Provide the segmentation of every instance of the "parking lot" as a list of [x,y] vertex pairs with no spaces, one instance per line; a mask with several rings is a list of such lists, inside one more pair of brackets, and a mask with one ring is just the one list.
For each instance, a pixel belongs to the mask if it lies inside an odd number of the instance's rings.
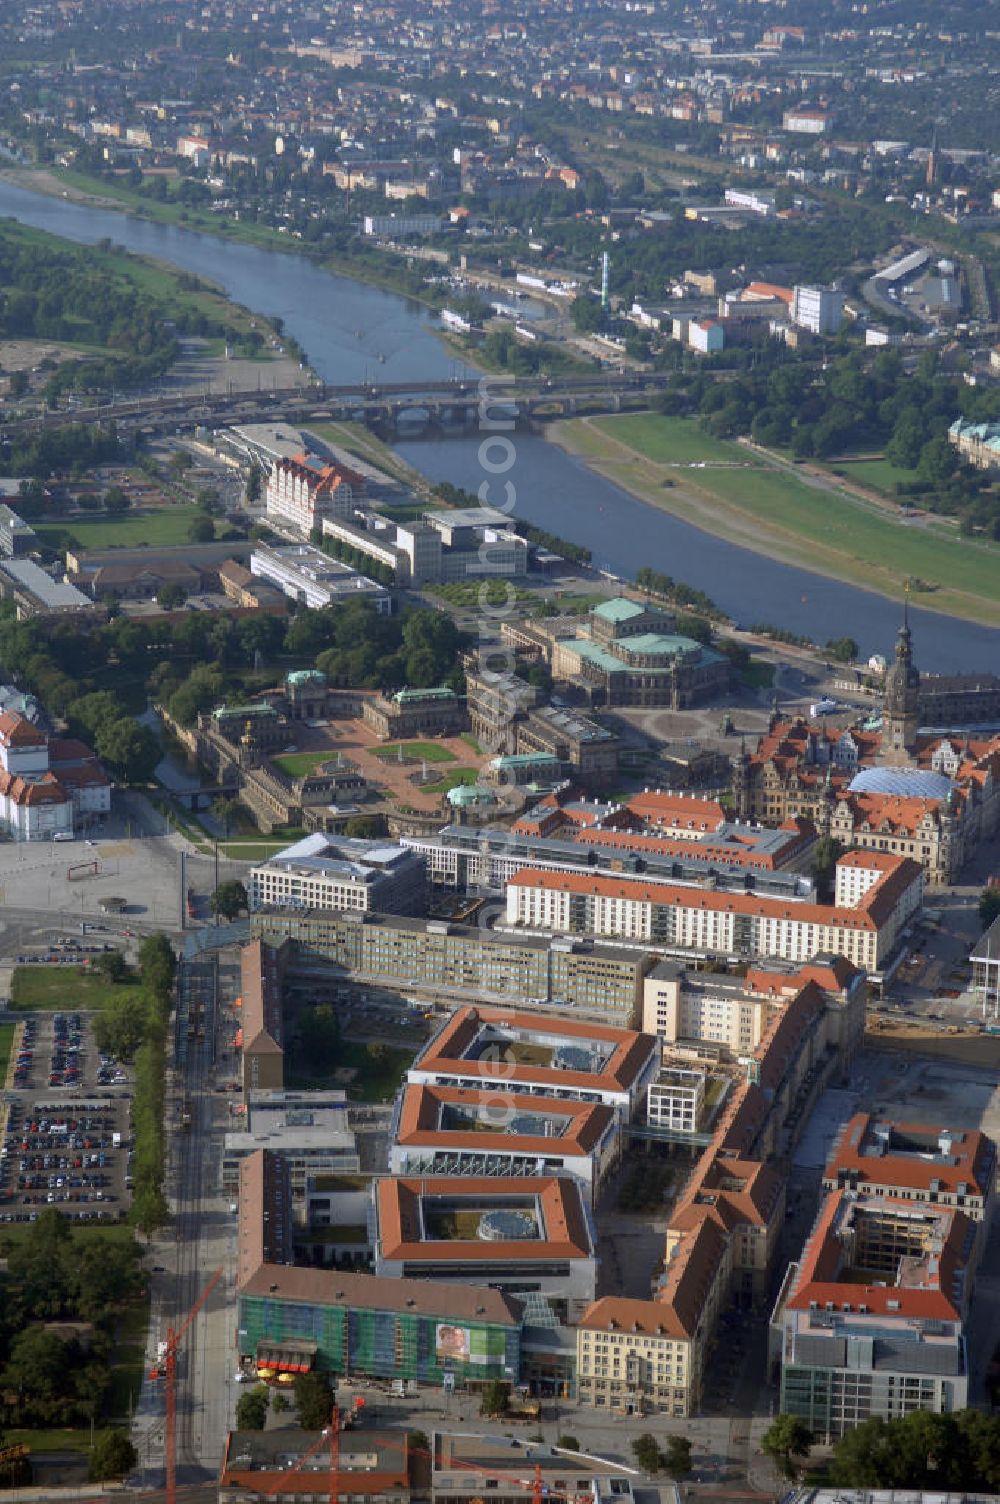
[[87,1013],[68,1012],[32,1013],[18,1020],[4,1109],[0,1119],[0,1222],[34,1221],[41,1207],[53,1206],[70,1216],[95,1220],[115,1220],[127,1211],[131,1197],[131,1102],[128,1071],[96,1049]]

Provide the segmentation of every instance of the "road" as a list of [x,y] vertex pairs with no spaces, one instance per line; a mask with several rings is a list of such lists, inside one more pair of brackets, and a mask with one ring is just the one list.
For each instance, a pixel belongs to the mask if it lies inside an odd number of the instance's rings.
[[[177,1377],[177,1485],[195,1485],[216,1478],[233,1412],[234,1340],[232,1317],[237,1225],[221,1192],[221,1158],[228,1106],[216,1089],[215,1058],[222,1039],[217,999],[235,994],[234,970],[211,958],[181,965],[178,986],[176,1069],[166,1108],[169,1154],[167,1185],[172,1215],[171,1226],[150,1247],[153,1298],[147,1368],[155,1366],[158,1343],[165,1339],[169,1326],[180,1332],[217,1268],[223,1273],[180,1340]],[[133,1436],[140,1456],[142,1482],[158,1486],[164,1474],[164,1380],[145,1378]],[[190,1128],[182,1128],[182,1112],[190,1112]],[[190,1019],[196,1036],[187,1038]]]

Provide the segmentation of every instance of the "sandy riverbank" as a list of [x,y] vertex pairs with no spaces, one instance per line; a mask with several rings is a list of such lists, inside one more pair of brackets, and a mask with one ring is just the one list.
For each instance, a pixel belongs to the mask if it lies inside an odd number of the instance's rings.
[[[647,504],[675,516],[713,536],[780,562],[872,591],[890,599],[900,598],[904,580],[895,558],[853,556],[812,537],[806,538],[725,500],[699,484],[689,468],[660,464],[596,427],[590,418],[553,421],[544,427],[544,437],[584,463],[597,474]],[[985,624],[1000,626],[1000,586],[993,596],[944,587],[914,597],[920,608]],[[835,503],[837,487],[833,482],[814,488],[830,492],[831,505]]]

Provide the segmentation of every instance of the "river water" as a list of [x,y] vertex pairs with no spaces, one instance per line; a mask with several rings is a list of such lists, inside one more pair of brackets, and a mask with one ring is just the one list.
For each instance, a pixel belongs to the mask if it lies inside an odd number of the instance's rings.
[[[432,480],[449,480],[473,491],[490,482],[489,500],[499,500],[508,481],[516,492],[516,513],[590,548],[597,564],[627,578],[645,564],[701,589],[744,626],[763,620],[820,641],[849,634],[859,640],[863,653],[890,652],[901,611],[897,602],[739,548],[634,498],[543,439],[517,433],[507,454],[497,441],[483,456],[480,435],[400,440],[399,453]],[[305,259],[39,194],[0,180],[0,214],[89,245],[106,238],[134,252],[153,256],[218,283],[237,303],[283,321],[286,330],[301,343],[317,373],[332,384],[450,378],[463,370],[434,332],[431,313],[408,300],[323,270]],[[942,672],[1000,670],[1000,630],[912,609],[916,661],[925,669]]]

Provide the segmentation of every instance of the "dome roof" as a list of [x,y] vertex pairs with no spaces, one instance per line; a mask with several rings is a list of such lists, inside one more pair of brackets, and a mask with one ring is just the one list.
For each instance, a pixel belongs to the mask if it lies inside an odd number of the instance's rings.
[[449,790],[446,797],[451,806],[456,808],[469,807],[480,805],[491,805],[496,803],[496,797],[491,790],[481,785],[459,785]]
[[876,767],[863,769],[855,775],[848,787],[850,792],[877,793],[900,797],[945,800],[956,786],[946,775],[928,769]]

